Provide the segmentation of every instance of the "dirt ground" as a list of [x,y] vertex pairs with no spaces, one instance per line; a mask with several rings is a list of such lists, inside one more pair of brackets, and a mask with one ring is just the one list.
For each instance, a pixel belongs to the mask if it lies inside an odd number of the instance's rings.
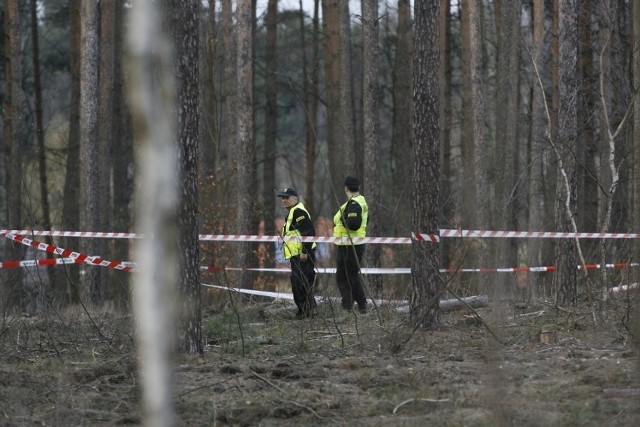
[[[546,303],[519,305],[490,301],[488,307],[443,313],[443,329],[436,331],[411,331],[407,325],[407,314],[398,313],[393,307],[381,307],[365,315],[345,313],[323,303],[314,319],[294,320],[291,306],[265,301],[242,305],[242,310],[209,307],[204,313],[203,330],[206,345],[203,357],[177,355],[175,359],[175,425],[184,426],[423,426],[427,425],[450,426],[635,426],[640,425],[640,376],[638,350],[632,337],[631,300],[611,301],[604,321],[594,322],[591,310],[573,307],[556,308]],[[79,308],[43,317],[4,317],[0,337],[0,426],[89,426],[142,425],[143,416],[131,317],[107,311],[88,315]],[[541,330],[545,339],[551,342],[541,344]]]

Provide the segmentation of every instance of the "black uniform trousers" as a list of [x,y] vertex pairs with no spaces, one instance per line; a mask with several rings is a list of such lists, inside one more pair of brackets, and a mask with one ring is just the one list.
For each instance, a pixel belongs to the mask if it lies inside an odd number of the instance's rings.
[[366,311],[366,298],[360,275],[360,264],[364,257],[365,245],[337,245],[337,257],[336,280],[338,288],[342,297],[342,306],[344,309],[351,310],[355,301],[358,305],[358,309],[363,312]]
[[307,260],[302,261],[299,256],[294,256],[290,258],[291,270],[291,282],[294,301],[298,309],[298,316],[309,317],[316,306],[314,295],[315,278],[316,274],[315,269],[315,252],[313,249],[308,255]]

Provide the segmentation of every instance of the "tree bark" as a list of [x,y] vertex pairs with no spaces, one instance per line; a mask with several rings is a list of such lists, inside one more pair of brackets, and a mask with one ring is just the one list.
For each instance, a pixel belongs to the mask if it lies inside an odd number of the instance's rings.
[[[380,164],[379,153],[380,149],[379,132],[380,127],[379,108],[380,101],[379,74],[379,21],[377,0],[363,0],[361,4],[363,21],[363,108],[364,162],[367,166],[364,170],[364,193],[367,197],[369,211],[368,215],[367,233],[371,236],[381,236],[380,211],[381,192],[380,187]],[[366,266],[375,267],[380,267],[381,245],[368,245],[366,256]],[[380,275],[373,275],[369,280],[370,287],[373,291],[374,295],[379,296],[382,291],[382,281]]]
[[[97,0],[82,0],[80,22],[81,36],[80,90],[80,160],[79,165],[81,181],[80,190],[80,225],[81,231],[101,231],[100,199],[107,196],[99,194],[103,166],[99,160],[100,148],[98,133],[98,108],[99,90],[98,86],[99,44],[99,13]],[[85,278],[84,282],[90,301],[97,306],[104,301],[103,286],[103,269],[84,265]],[[82,251],[91,256],[103,256],[101,239],[86,239],[81,242]]]
[[[577,25],[577,0],[559,0],[559,49],[560,55],[558,65],[559,121],[558,138],[557,143],[559,167],[559,174],[564,179],[559,179],[556,190],[556,224],[557,231],[575,231],[574,227],[577,204],[577,193],[576,162],[575,155],[577,131],[577,103],[575,95],[579,87],[577,53],[578,42]],[[559,239],[556,244],[555,258],[556,258],[555,286],[558,303],[577,303],[577,268],[578,264],[576,242],[572,239]]]
[[[80,74],[81,52],[81,23],[80,12],[81,0],[69,0],[70,26],[69,36],[70,54],[70,70],[69,131],[66,158],[65,177],[63,193],[62,226],[64,230],[80,231],[80,170],[78,166],[80,161]],[[68,302],[78,302],[80,295],[75,291],[80,281],[80,267],[55,271],[57,275],[59,271],[65,280],[53,280],[57,284],[61,285],[54,290],[55,298],[63,303]],[[64,247],[77,247],[77,239],[63,238],[62,240]]]
[[[238,0],[236,9],[237,21],[236,57],[237,71],[236,75],[237,99],[236,123],[237,129],[238,168],[237,197],[236,205],[238,210],[237,219],[237,234],[252,234],[254,230],[253,223],[253,201],[256,195],[254,180],[254,164],[255,150],[253,110],[253,28],[254,12],[251,0]],[[237,258],[241,268],[250,267],[252,258],[251,245],[247,242],[242,242],[237,244]],[[252,275],[243,270],[239,275],[239,283],[241,287],[251,289],[253,284],[251,279]]]
[[[6,156],[6,175],[5,182],[7,226],[10,230],[23,228],[22,219],[22,197],[23,175],[22,161],[23,143],[21,134],[22,98],[22,71],[21,60],[22,54],[20,34],[20,14],[17,0],[5,0],[4,5],[4,27],[5,69],[3,113],[3,130],[4,148]],[[23,274],[19,267],[8,271],[5,277],[8,289],[5,299],[6,308],[13,308],[21,304],[26,307],[27,301],[27,292],[22,283]],[[5,258],[21,260],[25,252],[21,244],[5,244]]]
[[393,189],[390,193],[396,196],[391,199],[394,210],[393,214],[395,219],[392,232],[396,235],[408,235],[411,231],[411,210],[403,206],[401,201],[408,197],[411,186],[411,170],[405,166],[413,163],[413,100],[412,96],[413,66],[412,58],[413,52],[413,31],[410,4],[409,0],[398,0],[398,20],[396,34],[395,56],[393,66],[393,123],[391,147],[392,164],[391,168]]
[[[34,81],[35,109],[35,128],[38,151],[38,155],[40,198],[42,209],[42,223],[44,230],[51,230],[51,223],[47,172],[46,155],[44,136],[43,109],[41,72],[39,36],[37,12],[37,4],[36,0],[30,0],[30,21],[32,41],[33,46],[32,50]],[[48,267],[46,273],[50,283],[53,279],[52,268]],[[48,235],[45,241],[49,244],[53,244],[52,238]],[[53,258],[52,254],[47,252],[46,257]],[[56,287],[53,283],[51,287]]]
[[[414,40],[415,51],[414,56],[415,79],[414,84],[414,103],[415,107],[414,126],[415,141],[414,146],[413,193],[413,229],[421,233],[438,234],[439,198],[439,153],[440,139],[439,116],[439,81],[438,77],[439,63],[439,0],[426,0],[414,4],[415,29]],[[439,244],[428,241],[412,240],[412,275],[411,322],[414,327],[431,328],[439,328],[442,324],[439,307],[441,280],[439,273]]]
[[136,230],[146,236],[136,243],[135,256],[138,266],[133,288],[134,315],[144,418],[143,424],[164,427],[174,425],[173,385],[171,357],[175,341],[176,301],[179,265],[178,206],[179,175],[176,157],[175,69],[171,43],[159,12],[158,3],[152,0],[136,0],[132,5],[127,26],[130,30],[127,37],[130,62],[129,99],[132,105],[134,132],[138,145],[136,152],[138,183],[135,194]]
[[264,133],[264,146],[263,179],[264,189],[262,197],[265,224],[272,224],[276,213],[276,209],[274,189],[276,188],[275,170],[276,156],[276,145],[278,130],[278,110],[277,106],[278,88],[277,66],[278,62],[277,47],[278,0],[269,0],[267,8],[266,21],[266,30],[265,63],[266,67],[265,84],[265,99],[266,103]]
[[196,0],[166,0],[166,11],[173,37],[175,47],[176,97],[178,164],[180,175],[180,188],[178,209],[179,253],[180,270],[177,339],[178,351],[185,353],[202,354],[202,349],[200,279],[199,232],[197,217],[198,213],[198,192],[197,180],[199,120],[199,30],[200,2]]

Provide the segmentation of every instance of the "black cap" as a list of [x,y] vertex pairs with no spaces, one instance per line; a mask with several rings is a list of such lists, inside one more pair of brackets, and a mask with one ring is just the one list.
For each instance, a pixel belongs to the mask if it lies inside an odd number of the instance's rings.
[[351,192],[359,191],[359,187],[360,185],[359,181],[356,177],[350,176],[348,176],[345,180],[344,186],[345,185]]
[[298,195],[297,191],[293,188],[283,188],[277,195],[277,197],[290,197],[288,196],[298,197]]

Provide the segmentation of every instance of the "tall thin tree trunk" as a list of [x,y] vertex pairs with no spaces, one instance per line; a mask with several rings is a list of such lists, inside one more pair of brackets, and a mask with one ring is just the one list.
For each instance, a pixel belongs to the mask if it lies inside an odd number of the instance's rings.
[[[377,0],[363,0],[361,4],[362,8],[363,26],[363,108],[364,162],[367,166],[364,170],[364,190],[367,197],[369,211],[367,233],[372,236],[380,236],[381,227],[380,208],[381,203],[380,176],[380,160],[379,156],[380,146],[379,136],[380,124],[379,112],[380,98],[379,71],[379,21]],[[380,267],[381,249],[380,245],[369,245],[366,257],[366,265],[370,267]],[[380,275],[374,275],[369,277],[369,284],[375,295],[379,296],[382,290],[382,281]]]
[[[500,83],[497,89],[497,104],[501,108],[503,113],[495,115],[496,121],[496,145],[494,149],[494,165],[502,172],[497,187],[498,203],[493,204],[496,211],[492,213],[499,219],[498,225],[501,229],[518,230],[517,218],[520,207],[519,193],[516,189],[520,148],[518,133],[519,100],[520,42],[520,29],[522,4],[521,0],[500,1],[500,8],[496,8],[496,19],[498,31],[498,62],[497,79]],[[516,239],[509,239],[502,244],[498,250],[500,262],[504,265],[517,265],[518,244]],[[506,292],[511,286],[504,276],[500,276],[501,285],[498,289],[502,292]]]
[[265,99],[266,103],[264,133],[263,186],[262,203],[264,211],[265,230],[272,232],[272,226],[276,208],[275,203],[276,198],[274,192],[276,185],[275,172],[276,154],[277,150],[276,145],[278,130],[278,110],[277,106],[278,88],[278,81],[277,66],[278,62],[277,47],[278,0],[269,0],[267,8],[266,21],[266,31],[265,60],[266,64],[265,87]]
[[[38,151],[39,178],[40,190],[40,198],[42,209],[43,230],[51,230],[50,206],[48,195],[48,186],[45,143],[44,138],[43,109],[42,90],[39,41],[39,36],[37,12],[37,4],[36,0],[30,0],[31,33],[33,46],[32,53],[33,58],[35,105],[35,127]],[[51,267],[47,269],[47,278],[51,281],[54,277]],[[47,236],[45,241],[49,244],[53,244],[52,236]],[[46,258],[52,258],[52,254],[47,251]]]
[[[98,191],[100,195],[98,200],[100,216],[98,226],[100,230],[107,231],[113,230],[112,220],[113,216],[112,191],[111,181],[113,160],[112,155],[112,150],[115,140],[116,112],[116,87],[115,83],[116,57],[116,14],[119,7],[119,0],[101,1],[100,8],[99,77],[98,121],[99,125],[98,136],[98,155],[100,160],[99,183]],[[96,248],[102,256],[112,259],[112,254],[107,253],[107,247],[105,239],[97,239]],[[108,277],[113,277],[116,272],[112,272],[99,268],[102,282]]]
[[344,155],[343,160],[344,164],[343,175],[350,174],[358,175],[358,157],[361,155],[356,148],[356,135],[354,123],[353,92],[353,81],[351,65],[351,29],[349,0],[339,0],[340,5],[340,18],[339,33],[340,37],[339,68],[339,81],[333,83],[338,84],[340,92],[339,95],[341,113],[339,117],[340,141]]
[[[80,66],[80,158],[79,166],[81,179],[80,192],[80,225],[82,231],[100,231],[100,201],[105,195],[99,193],[103,166],[99,160],[100,147],[98,135],[98,99],[99,95],[98,62],[99,56],[98,52],[99,42],[98,32],[99,26],[99,13],[97,0],[81,0],[81,50],[82,60]],[[85,283],[90,301],[97,305],[102,303],[104,298],[102,286],[103,269],[92,266],[83,266],[85,274]],[[98,239],[87,239],[82,242],[83,252],[91,256],[102,256],[102,245]]]
[[[633,186],[632,194],[633,198],[632,204],[635,215],[633,215],[633,230],[640,230],[640,189],[640,101],[636,92],[633,114],[633,164],[632,168]],[[633,73],[632,71],[633,85],[636,88],[640,88],[640,4],[636,2],[631,3],[632,11],[632,28],[633,40],[632,47]],[[640,239],[635,239],[634,244],[632,249],[633,259],[637,259],[640,255]],[[640,283],[640,269],[637,268],[633,270],[632,283]],[[635,331],[637,337],[640,332],[640,313],[636,309],[636,322]]]
[[197,182],[199,119],[199,32],[200,0],[166,0],[166,11],[175,47],[175,70],[177,78],[177,102],[176,109],[178,130],[177,134],[178,144],[178,159],[180,190],[178,210],[179,244],[179,259],[180,265],[177,340],[178,351],[186,353],[201,354],[203,350],[202,345],[200,282],[199,232],[198,221],[198,189]]
[[[414,55],[415,79],[414,88],[415,120],[414,130],[415,134],[413,180],[413,229],[421,233],[438,234],[439,228],[439,155],[440,139],[439,116],[439,81],[438,77],[439,63],[439,0],[425,0],[414,4],[415,27],[414,42],[415,51]],[[411,322],[415,327],[432,328],[439,328],[442,323],[439,306],[439,289],[441,289],[439,244],[429,240],[423,241],[413,240],[412,245],[412,277]]]
[[215,148],[218,143],[218,111],[216,78],[218,74],[216,57],[218,50],[218,44],[216,40],[218,27],[216,23],[216,0],[210,0],[207,12],[207,20],[202,23],[202,37],[204,46],[202,50],[201,84],[202,88],[200,127],[200,157],[199,172],[202,184],[207,191],[202,192],[201,205],[204,209],[213,209],[213,192],[211,187],[216,176],[216,152]]
[[[548,199],[545,188],[547,179],[548,162],[546,134],[545,130],[551,125],[546,122],[545,107],[545,97],[544,88],[540,86],[536,75],[532,91],[532,106],[531,131],[529,157],[531,166],[529,175],[528,202],[529,211],[528,229],[534,231],[542,231],[546,224]],[[550,57],[547,53],[544,35],[545,11],[545,0],[535,0],[533,4],[533,41],[532,58],[540,75],[540,80],[544,81],[548,74],[548,62]],[[527,265],[544,265],[542,255],[543,239],[533,239],[527,243]],[[529,275],[529,283],[532,293],[536,292],[541,279],[543,275]]]
[[[236,58],[237,68],[236,80],[237,90],[237,109],[236,116],[238,157],[237,210],[237,234],[252,234],[253,228],[253,201],[256,195],[253,176],[254,166],[255,146],[253,121],[253,62],[252,58],[253,40],[253,27],[254,13],[251,0],[238,0],[236,12],[237,18],[237,54]],[[249,243],[243,242],[238,244],[237,251],[237,257],[240,267],[244,268],[249,267],[252,259],[251,247]],[[240,275],[239,283],[241,287],[252,288],[251,275],[243,271]]]
[[171,356],[175,340],[175,304],[177,283],[179,279],[178,206],[179,173],[176,158],[175,129],[175,96],[173,54],[158,8],[158,3],[152,0],[137,0],[132,4],[127,27],[131,77],[128,91],[133,113],[134,134],[139,143],[137,154],[138,185],[135,196],[136,229],[146,237],[137,242],[135,254],[138,267],[133,288],[134,317],[144,413],[144,425],[166,427],[175,425]]
[[[223,178],[228,180],[234,173],[236,159],[235,148],[237,119],[235,115],[236,107],[236,87],[237,81],[236,74],[236,41],[234,35],[232,0],[221,0],[220,29],[221,46],[219,53],[221,60],[221,80],[220,85],[221,123],[219,135],[218,160]],[[235,178],[227,187],[220,189],[228,194],[233,194]]]
[[393,123],[391,147],[392,166],[391,170],[393,178],[392,183],[393,189],[392,194],[397,195],[391,201],[394,208],[393,214],[395,219],[392,232],[396,235],[408,235],[411,231],[411,211],[399,203],[408,197],[411,186],[411,170],[405,166],[413,163],[413,101],[412,97],[413,65],[412,59],[413,51],[413,37],[411,11],[409,0],[398,0],[398,20],[396,34],[395,56],[393,66]]
[[[341,109],[340,92],[340,26],[342,14],[339,0],[322,0],[322,13],[324,49],[324,69],[325,91],[324,96],[326,107],[327,143],[329,150],[329,166],[331,187],[332,191],[339,191],[342,187],[346,167],[345,158],[345,142],[341,139],[340,122]],[[338,203],[340,192],[336,195],[332,194],[336,199],[334,203]]]
[[[21,59],[22,55],[20,33],[20,14],[17,0],[5,0],[4,6],[5,68],[5,82],[3,113],[4,148],[6,155],[6,167],[5,190],[7,199],[6,220],[9,229],[21,229],[24,225],[22,221],[22,189],[23,183],[22,154],[23,150],[21,133],[22,99],[22,72]],[[7,308],[13,308],[20,304],[26,304],[26,290],[23,286],[22,279],[22,269],[18,268],[9,271],[4,283],[8,283],[8,295],[3,298]],[[22,259],[24,252],[23,246],[19,244],[7,244],[4,256],[9,259]]]
[[[124,0],[115,0],[114,23],[114,66],[113,71],[114,85],[113,102],[114,106],[113,115],[113,139],[112,154],[113,210],[113,231],[126,232],[133,229],[131,208],[133,181],[133,139],[127,125],[130,111],[124,99],[123,87],[124,83],[122,66],[123,56],[123,45],[124,27],[123,22]],[[128,259],[130,255],[130,241],[123,239],[119,239],[114,242],[115,250],[114,258],[120,260]],[[129,301],[130,292],[118,292],[117,302],[124,304]],[[116,272],[119,283],[127,284],[131,281],[129,276],[124,276]],[[113,274],[109,278],[109,283],[112,283]],[[128,289],[128,285],[122,287]]]
[[[482,71],[483,67],[482,48],[482,28],[481,24],[482,4],[473,0],[468,2],[469,36],[469,59],[471,103],[472,114],[470,118],[472,125],[472,157],[468,165],[474,181],[472,200],[474,210],[469,224],[475,229],[488,229],[489,205],[487,198],[482,196],[488,187],[487,155],[485,137],[485,116],[484,89]],[[487,265],[488,255],[486,251],[477,250],[477,259],[480,266]],[[484,293],[487,289],[487,275],[479,275],[479,289]]]
[[[452,161],[452,143],[451,139],[452,115],[452,104],[451,100],[452,82],[452,64],[451,41],[452,37],[451,28],[451,5],[448,1],[441,5],[440,14],[440,29],[441,35],[440,66],[441,92],[440,97],[441,101],[440,105],[441,131],[442,138],[441,145],[441,187],[442,209],[443,217],[451,222],[456,208],[453,198]],[[443,247],[443,265],[449,265],[448,257],[450,252],[447,247]]]
[[[312,52],[310,61],[307,54],[308,46],[306,35],[305,17],[302,0],[300,0],[300,33],[302,49],[303,77],[303,91],[305,122],[306,148],[306,190],[305,205],[309,212],[315,212],[314,199],[315,163],[316,147],[317,137],[316,137],[318,81],[318,44],[319,35],[314,32],[318,29],[318,14],[319,0],[314,0],[314,12],[312,24],[314,28],[311,39],[311,48]],[[311,79],[309,82],[309,65],[311,68]]]
[[[577,100],[575,96],[579,87],[577,54],[578,50],[577,17],[577,0],[559,0],[559,47],[560,56],[558,64],[559,68],[559,112],[559,124],[557,145],[559,165],[559,175],[564,178],[558,180],[556,192],[556,213],[557,231],[574,231],[575,215],[577,206],[576,171],[576,162],[575,155],[577,131]],[[576,242],[571,239],[559,239],[556,244],[556,266],[555,285],[558,303],[575,303],[577,299],[577,268],[578,264]]]
[[[64,230],[75,231],[80,231],[80,169],[78,165],[80,161],[80,74],[81,52],[81,25],[80,10],[81,0],[69,0],[70,30],[69,34],[70,54],[70,73],[69,128],[68,143],[66,153],[65,179],[63,193],[62,226]],[[60,302],[77,302],[80,296],[77,292],[80,281],[80,268],[68,268],[64,266],[55,273],[61,275],[62,279],[55,278],[54,283],[61,285],[55,289],[54,294]],[[77,239],[67,239],[62,240],[64,247],[79,249]],[[69,277],[69,283],[65,280]]]

